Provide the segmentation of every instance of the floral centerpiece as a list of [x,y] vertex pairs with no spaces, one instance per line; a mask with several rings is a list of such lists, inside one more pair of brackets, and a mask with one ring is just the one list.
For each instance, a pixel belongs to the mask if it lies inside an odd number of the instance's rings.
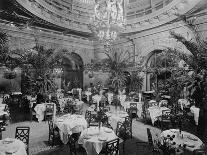
[[162,149],[163,154],[166,155],[172,155],[181,153],[184,147],[185,147],[185,143],[183,146],[181,144],[177,146],[176,142],[174,141],[175,135],[166,135],[168,136],[164,137],[161,138],[156,141],[155,142],[157,146],[161,151]]

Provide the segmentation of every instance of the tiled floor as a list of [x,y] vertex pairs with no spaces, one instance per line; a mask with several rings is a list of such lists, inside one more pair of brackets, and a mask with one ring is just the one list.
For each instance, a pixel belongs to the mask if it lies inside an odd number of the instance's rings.
[[[53,147],[48,146],[48,124],[45,122],[40,122],[40,123],[35,121],[29,122],[31,121],[18,122],[17,120],[17,123],[13,123],[8,126],[5,132],[3,132],[3,138],[10,137],[14,137],[15,130],[16,126],[28,126],[31,128],[30,135],[29,149],[30,155],[69,155],[69,149],[67,145],[64,145]],[[158,128],[154,127],[151,126],[141,122],[134,119],[132,129],[133,127],[133,139],[126,142],[126,144],[125,149],[126,147],[125,155],[138,155],[138,153],[136,150],[136,141],[147,141],[147,137],[146,128],[150,128],[152,132],[153,135],[161,133],[161,132]],[[84,151],[80,149],[80,152],[78,149],[78,155],[84,155],[85,153]],[[122,144],[120,147],[120,155],[122,155]],[[89,107],[86,105],[83,106],[85,110]],[[21,118],[23,116],[17,116]],[[114,108],[113,106],[112,109]],[[17,114],[20,115],[22,114]]]

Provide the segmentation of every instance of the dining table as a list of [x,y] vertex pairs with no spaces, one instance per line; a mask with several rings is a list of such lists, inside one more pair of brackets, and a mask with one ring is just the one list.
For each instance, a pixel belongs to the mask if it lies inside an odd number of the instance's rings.
[[166,107],[152,106],[147,109],[149,113],[151,120],[151,121],[154,126],[155,120],[156,122],[161,115],[162,117],[162,111],[165,110],[170,110],[170,109]]
[[142,108],[144,103],[142,102],[126,101],[122,103],[121,104],[125,110],[125,112],[127,108],[128,110],[130,107],[130,103],[136,103],[137,105],[137,113],[138,117],[141,117],[143,109]]
[[191,106],[190,109],[191,112],[193,113],[195,124],[198,125],[199,116],[200,108],[193,106]]
[[109,124],[111,125],[114,130],[115,131],[117,127],[117,123],[120,122],[124,122],[126,117],[129,116],[127,112],[123,111],[116,111],[112,112],[111,111],[104,113],[107,115]]
[[81,133],[81,134],[78,141],[79,144],[82,144],[85,149],[87,153],[87,155],[97,155],[99,154],[106,143],[108,141],[110,141],[117,138],[117,137],[113,130],[109,128],[105,127],[91,127],[86,129]]
[[8,112],[6,111],[5,110],[7,105],[5,104],[0,104],[0,117],[1,119],[4,115],[9,116]]
[[0,140],[0,155],[27,155],[26,149],[26,145],[21,141],[13,138],[6,138],[2,140]]
[[53,120],[55,118],[56,114],[56,104],[54,103],[40,103],[42,104],[37,104],[34,109],[36,113],[36,117],[38,120],[38,122],[42,122],[44,118],[44,116],[46,109],[46,105],[49,104],[54,104],[54,105]]
[[161,133],[160,137],[161,139],[170,137],[174,137],[171,141],[171,143],[175,142],[174,143],[173,147],[176,148],[182,148],[187,150],[188,151],[192,152],[197,149],[201,149],[204,145],[204,143],[196,136],[190,133],[185,131],[181,131],[178,129],[168,129],[170,130],[166,130]]
[[55,120],[54,121],[54,125],[58,127],[60,134],[61,141],[65,144],[69,143],[68,142],[68,135],[71,135],[73,133],[79,133],[83,131],[83,130],[87,128],[87,122],[83,115],[75,115],[68,114],[58,117],[57,116]]

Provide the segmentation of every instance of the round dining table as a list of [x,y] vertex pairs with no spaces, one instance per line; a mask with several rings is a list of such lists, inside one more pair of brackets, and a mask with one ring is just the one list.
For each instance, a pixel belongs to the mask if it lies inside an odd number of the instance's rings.
[[168,137],[172,137],[174,134],[174,137],[172,141],[173,142],[175,142],[175,146],[174,144],[173,147],[177,148],[185,146],[184,148],[189,151],[192,152],[197,149],[201,149],[203,146],[204,145],[202,141],[196,136],[188,132],[184,131],[181,131],[180,133],[179,129],[169,129],[171,130],[166,130],[162,132],[160,138],[161,136],[161,139],[165,137],[165,138]]
[[13,138],[6,138],[2,140],[0,140],[0,155],[27,155],[26,149],[26,145],[21,141]]
[[78,141],[79,144],[82,144],[85,149],[87,153],[87,155],[98,155],[101,151],[103,147],[107,141],[110,141],[117,138],[117,137],[113,130],[105,127],[92,127],[85,129],[81,134]]
[[108,112],[104,113],[107,115],[108,119],[108,121],[111,126],[114,130],[115,131],[117,127],[117,123],[120,122],[124,122],[125,118],[128,116],[129,116],[127,112],[123,111],[116,111],[112,112]]
[[170,110],[170,109],[166,107],[152,106],[153,107],[149,107],[148,109],[150,116],[152,124],[154,125],[154,122],[157,121],[160,116],[162,116],[162,111],[165,110]]
[[58,127],[60,134],[61,141],[65,144],[67,144],[68,140],[68,135],[71,135],[73,133],[79,133],[83,131],[83,130],[87,128],[87,122],[83,115],[75,115],[67,114],[65,115],[64,115],[60,117],[56,117],[56,119],[54,121],[54,125]]

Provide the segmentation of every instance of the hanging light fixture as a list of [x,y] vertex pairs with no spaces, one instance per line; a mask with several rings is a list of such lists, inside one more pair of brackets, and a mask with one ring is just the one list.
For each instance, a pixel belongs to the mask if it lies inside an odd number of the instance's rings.
[[124,28],[125,23],[124,14],[124,0],[96,0],[95,3],[94,10],[94,14],[91,19],[90,26],[89,28],[94,32],[99,39],[99,41],[103,42],[105,44],[104,45],[108,46],[117,39],[118,36],[120,31],[122,31]]

